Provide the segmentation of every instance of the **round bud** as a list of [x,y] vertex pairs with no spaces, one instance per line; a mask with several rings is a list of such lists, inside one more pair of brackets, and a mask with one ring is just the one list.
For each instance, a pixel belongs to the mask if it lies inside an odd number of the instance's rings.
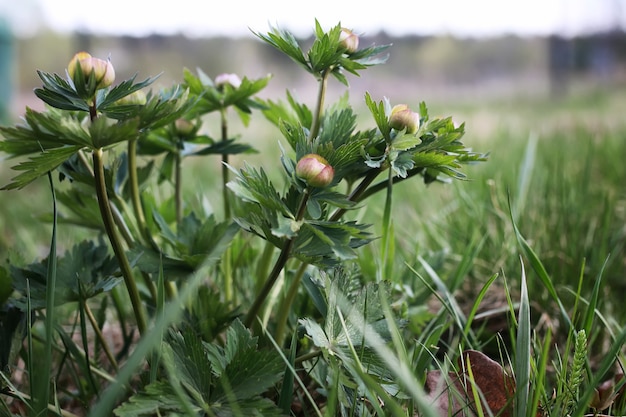
[[319,155],[315,154],[307,154],[299,160],[296,166],[296,175],[300,178],[306,181],[309,186],[316,187],[325,187],[332,183],[334,176],[334,169],[328,162],[328,161]]
[[241,80],[238,75],[230,73],[225,73],[218,75],[215,79],[215,86],[218,88],[223,88],[223,86],[227,84],[236,89],[241,85]]
[[416,133],[419,127],[420,118],[419,114],[413,111],[405,104],[400,104],[393,107],[389,119],[389,124],[391,128],[398,130],[406,130],[407,133]]
[[340,46],[344,48],[348,53],[353,53],[358,50],[359,41],[359,37],[355,33],[348,29],[342,27],[339,37]]

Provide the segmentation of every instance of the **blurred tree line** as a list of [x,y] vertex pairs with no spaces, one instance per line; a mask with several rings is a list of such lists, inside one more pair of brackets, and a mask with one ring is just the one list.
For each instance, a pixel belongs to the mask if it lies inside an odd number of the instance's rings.
[[[416,96],[421,100],[451,99],[455,100],[526,95],[566,95],[573,84],[581,80],[602,86],[624,81],[624,71],[626,60],[626,37],[621,30],[577,38],[504,36],[489,38],[457,38],[450,36],[421,36],[391,37],[383,32],[372,35],[365,34],[361,36],[362,45],[394,44],[387,64],[373,68],[367,80],[350,77],[350,82],[359,91],[368,91],[374,96],[385,96],[400,100],[411,99]],[[184,36],[112,37],[98,37],[85,33],[66,34],[42,33],[35,37],[16,39],[15,46],[16,68],[15,91],[30,91],[40,85],[35,69],[63,73],[68,60],[77,50],[87,50],[96,56],[105,57],[110,56],[121,79],[137,73],[138,79],[161,73],[160,84],[166,86],[182,80],[182,68],[200,68],[212,77],[222,72],[233,72],[255,78],[271,73],[278,81],[271,83],[265,94],[282,96],[286,87],[301,95],[313,94],[314,84],[306,75],[301,75],[292,62],[271,47],[261,42],[251,32],[249,37],[188,38]],[[301,39],[305,47],[312,39]]]

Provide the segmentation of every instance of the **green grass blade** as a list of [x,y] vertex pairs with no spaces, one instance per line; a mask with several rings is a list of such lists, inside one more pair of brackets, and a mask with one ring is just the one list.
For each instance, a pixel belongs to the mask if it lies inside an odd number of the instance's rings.
[[518,317],[518,325],[516,339],[516,349],[514,365],[516,383],[515,404],[516,415],[522,417],[527,416],[529,399],[530,366],[531,360],[530,317],[530,309],[526,281],[526,276],[523,262],[520,258],[521,264],[521,278],[520,301]]
[[52,353],[53,331],[55,320],[55,315],[54,313],[57,269],[56,249],[57,245],[57,211],[55,190],[51,173],[48,172],[49,185],[52,196],[53,211],[52,226],[52,234],[50,248],[48,257],[46,291],[46,308],[45,331],[45,340],[43,350],[43,356],[42,369],[38,369],[35,385],[33,388],[32,396],[34,401],[34,413],[43,415],[47,412],[49,400],[50,386],[50,372],[53,367]]
[[477,296],[475,301],[471,309],[467,318],[463,332],[466,338],[471,330],[472,322],[476,314],[482,300],[486,294],[488,290],[492,284],[499,275],[497,273],[492,275],[488,281],[484,284],[481,290]]
[[591,296],[586,311],[582,327],[586,332],[587,336],[592,334],[591,329],[596,313],[596,309],[600,293],[600,288],[605,268],[609,260],[609,257],[607,257],[595,281]]
[[282,410],[285,415],[289,415],[291,407],[294,385],[294,373],[291,369],[295,369],[295,361],[297,350],[298,341],[297,336],[297,332],[293,332],[288,360],[289,362],[284,374],[278,403],[278,407]]
[[[523,253],[530,263],[534,270],[552,298],[557,303],[563,319],[566,324],[568,329],[572,329],[572,323],[567,311],[564,306],[558,295],[550,277],[541,261],[530,245],[528,243],[519,230],[514,218],[512,210],[509,210],[513,228],[517,239]],[[510,197],[509,199],[509,207],[511,207]]]

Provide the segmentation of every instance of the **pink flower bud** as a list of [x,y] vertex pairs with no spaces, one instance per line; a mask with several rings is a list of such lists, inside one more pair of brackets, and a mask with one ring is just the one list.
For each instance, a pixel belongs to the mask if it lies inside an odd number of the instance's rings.
[[96,85],[96,89],[102,89],[108,87],[114,83],[115,79],[115,71],[113,66],[109,60],[104,60],[97,58],[92,58],[93,72],[96,78],[97,83]]
[[416,133],[419,127],[420,117],[418,113],[414,112],[405,104],[400,104],[393,107],[389,119],[389,124],[391,128],[398,130],[402,130],[406,129],[406,133]]
[[215,79],[215,84],[217,88],[223,88],[223,86],[227,84],[231,86],[236,89],[241,85],[241,80],[238,75],[229,73],[224,73],[219,75]]
[[300,178],[306,181],[309,186],[316,187],[326,187],[333,181],[334,175],[334,169],[324,158],[316,154],[307,154],[299,160],[296,166],[296,175]]
[[112,85],[115,79],[115,71],[113,66],[110,61],[92,57],[88,52],[78,52],[69,63],[67,70],[71,78],[76,82],[76,69],[79,65],[86,81],[93,73],[96,81],[96,89],[101,89]]
[[348,53],[354,53],[358,49],[359,41],[359,37],[355,33],[348,29],[342,27],[339,38],[340,46],[344,48]]

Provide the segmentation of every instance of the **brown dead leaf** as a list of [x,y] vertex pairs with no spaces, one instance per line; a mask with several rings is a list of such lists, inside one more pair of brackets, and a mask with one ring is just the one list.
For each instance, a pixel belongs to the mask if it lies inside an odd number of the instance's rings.
[[479,389],[479,396],[483,410],[489,408],[494,416],[511,417],[513,413],[513,396],[515,392],[515,382],[513,377],[507,374],[502,366],[479,351],[468,350],[463,352],[463,357],[459,359],[459,373],[448,372],[447,374],[437,370],[428,372],[426,376],[425,389],[435,409],[440,416],[445,417],[452,415],[457,416],[475,417],[477,415],[473,392],[473,385],[470,380],[467,367],[471,366],[475,386]]

